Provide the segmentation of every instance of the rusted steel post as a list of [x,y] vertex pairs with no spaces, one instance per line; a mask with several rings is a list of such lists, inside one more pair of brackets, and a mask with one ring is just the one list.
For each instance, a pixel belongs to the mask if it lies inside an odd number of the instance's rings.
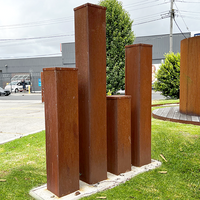
[[80,179],[90,184],[96,183],[107,178],[107,158],[106,125],[106,9],[107,8],[91,4],[86,4],[74,9],[75,13],[75,38],[76,60],[76,66],[78,69],[79,95],[79,119],[80,141]]
[[188,101],[187,96],[188,91],[187,90],[187,76],[188,60],[188,39],[185,39],[181,41],[181,45],[180,64],[180,102],[179,106],[180,108],[180,112],[185,113],[187,113],[187,105]]
[[200,94],[199,90],[200,80],[200,54],[199,56],[200,48],[200,37],[198,36],[199,37],[194,37],[182,40],[181,43],[181,51],[180,82],[180,112],[187,114],[198,115],[200,115]]
[[107,96],[107,163],[108,171],[117,175],[121,174],[119,173],[124,173],[131,170],[131,96],[127,95],[113,95],[111,96]]
[[141,166],[146,164],[151,163],[151,105],[152,75],[152,45],[141,44],[132,45],[126,46],[125,51],[125,95],[131,95],[131,141],[132,165],[137,166]]
[[79,189],[79,144],[78,121],[78,73],[77,69],[71,68],[43,68],[43,74],[45,85],[45,115],[46,137],[46,154],[47,176],[47,189],[59,197],[66,195],[75,191]]
[[41,72],[41,90],[42,100],[42,104],[44,101],[44,83],[43,76],[43,72]]

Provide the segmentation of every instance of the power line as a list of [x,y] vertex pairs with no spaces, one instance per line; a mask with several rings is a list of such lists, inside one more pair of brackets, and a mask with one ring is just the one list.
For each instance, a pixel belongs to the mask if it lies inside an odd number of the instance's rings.
[[[151,3],[153,3],[158,1],[160,0],[149,0],[151,1],[147,0],[143,0],[145,1],[136,2],[131,4],[125,5],[122,7],[135,7],[148,4]],[[147,3],[144,3],[145,2]]]
[[185,38],[187,38],[182,31],[178,25],[174,17],[174,21],[181,33]]
[[185,20],[184,20],[180,11],[178,8],[177,4],[175,2],[175,5],[178,11],[179,12],[182,19],[185,25],[187,30],[189,31],[189,29],[187,25],[186,24]]
[[158,15],[162,15],[161,16],[167,12],[165,11],[161,11],[163,12],[155,13],[150,15],[142,16],[144,17],[134,18],[134,21],[136,21],[148,18],[148,19],[154,17],[154,16],[157,17]]
[[162,3],[149,6],[146,6],[146,4],[144,4],[145,6],[144,7],[131,9],[132,10],[127,9],[128,11],[132,11],[142,9],[149,8],[162,5],[167,4],[169,2],[166,2]]
[[23,38],[9,39],[0,39],[0,42],[3,42],[16,41],[31,40],[44,39],[48,39],[60,37],[74,36],[74,34],[69,34],[71,35],[62,34],[64,35],[57,35],[49,36],[37,37]]
[[6,57],[2,56],[1,58],[0,56],[0,59],[14,59],[25,58],[29,58],[42,57],[55,56],[59,55],[60,56],[63,54],[61,53],[53,53],[49,54],[45,54],[37,55],[23,56],[11,57],[13,56]]
[[179,10],[182,12],[191,13],[195,13],[199,14],[200,12],[192,11]]
[[39,21],[33,22],[24,23],[18,24],[6,25],[2,25],[1,24],[0,29],[15,29],[20,28],[33,27],[38,26],[49,25],[61,23],[69,22],[73,21],[73,17],[65,17],[61,18],[51,19]]
[[[147,36],[147,38],[145,40],[143,39],[136,41],[137,43],[141,43],[152,40],[161,39],[165,38],[169,38],[169,34],[165,34],[167,35],[157,36]],[[173,37],[176,37],[176,34],[173,34]],[[145,36],[141,36],[139,37],[143,37]],[[137,36],[136,40],[138,38]]]
[[178,2],[185,3],[200,3],[200,1],[195,2],[193,1],[185,1],[181,0],[183,1],[179,0],[175,0]]
[[158,18],[158,19],[151,20],[139,23],[131,25],[134,26],[139,25],[152,22],[160,20],[164,20],[162,18]]

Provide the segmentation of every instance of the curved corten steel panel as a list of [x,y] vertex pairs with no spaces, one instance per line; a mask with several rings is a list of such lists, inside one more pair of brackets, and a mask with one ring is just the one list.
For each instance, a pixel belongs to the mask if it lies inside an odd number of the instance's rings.
[[200,83],[200,38],[199,36],[190,38],[181,41],[181,52],[180,73],[180,112],[187,114],[194,115],[200,115],[200,91],[199,89]]

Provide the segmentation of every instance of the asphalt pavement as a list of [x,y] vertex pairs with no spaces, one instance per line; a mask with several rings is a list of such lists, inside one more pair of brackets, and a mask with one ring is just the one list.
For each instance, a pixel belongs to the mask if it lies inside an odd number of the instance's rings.
[[[41,94],[40,96],[40,100],[34,100],[36,94],[26,94],[18,93],[16,94],[11,94],[11,95],[7,97],[1,96],[0,99],[0,144],[2,144],[21,137],[44,130],[45,130],[44,107],[44,103],[42,103],[41,98]],[[31,100],[25,100],[27,99],[31,97],[29,96],[32,96]],[[13,100],[14,96],[17,100]],[[6,99],[9,98],[8,100]]]
[[[39,93],[30,93],[32,94],[24,93],[12,93],[11,95],[7,96],[0,96],[0,144],[2,144],[21,137],[41,131],[46,129],[45,128],[44,107],[44,103],[42,103],[41,98],[41,94]],[[153,100],[164,99],[164,97],[158,92],[152,91],[152,98]]]

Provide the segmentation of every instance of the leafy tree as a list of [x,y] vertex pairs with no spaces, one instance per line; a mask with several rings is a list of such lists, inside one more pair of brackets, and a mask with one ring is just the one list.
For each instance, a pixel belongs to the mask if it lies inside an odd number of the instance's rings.
[[128,45],[133,44],[134,38],[134,34],[132,30],[131,29],[133,21],[130,18],[130,16],[127,11],[125,11],[122,7],[122,3],[117,1],[118,0],[101,0],[99,4],[102,6],[107,7],[106,14],[106,42],[107,64],[106,70],[107,76],[107,93],[110,89],[111,93],[114,93],[120,89],[124,90],[125,88],[125,46]]
[[169,52],[171,53],[165,54],[165,60],[160,67],[160,68],[156,74],[156,77],[157,79],[154,84],[154,87],[156,91],[161,91],[163,96],[168,97],[175,98],[179,98],[180,84],[180,53],[174,54],[173,52]]

